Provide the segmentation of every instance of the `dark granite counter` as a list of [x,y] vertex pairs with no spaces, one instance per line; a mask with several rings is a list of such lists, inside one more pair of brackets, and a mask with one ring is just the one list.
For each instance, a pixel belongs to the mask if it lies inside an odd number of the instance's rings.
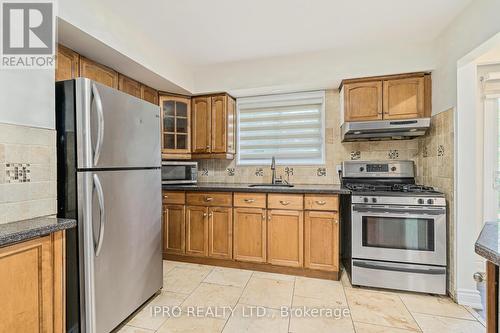
[[475,244],[475,252],[489,261],[496,265],[500,265],[500,250],[499,231],[500,223],[494,222],[487,222],[484,226]]
[[37,218],[13,222],[5,224],[0,224],[0,247],[42,236],[58,231],[72,228],[76,226],[76,220],[68,219],[64,219],[53,217],[40,217]]
[[210,191],[233,192],[253,192],[276,193],[303,193],[326,194],[350,194],[350,191],[342,188],[338,185],[294,185],[294,187],[249,187],[250,184],[230,183],[199,183],[195,185],[162,185],[163,190],[188,191]]

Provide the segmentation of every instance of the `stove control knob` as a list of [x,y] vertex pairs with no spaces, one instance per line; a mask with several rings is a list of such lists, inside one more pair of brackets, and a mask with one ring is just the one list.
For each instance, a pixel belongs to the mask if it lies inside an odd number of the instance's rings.
[[372,202],[375,203],[377,203],[377,199],[376,198],[372,198]]
[[369,199],[366,197],[364,197],[363,200],[365,203],[368,203]]
[[361,172],[365,171],[364,170],[364,167],[360,167],[359,170]]
[[392,168],[391,166],[391,171],[394,172],[398,169],[394,166]]
[[432,199],[428,199],[427,202],[427,204],[431,205],[434,204],[434,200]]
[[419,198],[417,202],[419,203],[417,204],[424,204],[425,203],[424,199],[420,198],[420,200]]

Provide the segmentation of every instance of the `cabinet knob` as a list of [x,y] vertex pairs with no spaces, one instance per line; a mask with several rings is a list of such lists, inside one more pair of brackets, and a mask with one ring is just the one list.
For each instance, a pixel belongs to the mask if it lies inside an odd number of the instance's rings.
[[334,223],[337,224],[338,224],[338,220],[334,220]]
[[289,201],[285,201],[281,200],[279,201],[282,205],[286,206],[290,204],[290,202]]
[[247,203],[251,203],[255,202],[255,199],[245,199],[243,200]]
[[168,195],[166,195],[162,196],[166,199],[168,198]]
[[203,217],[207,217],[207,213],[203,213]]
[[318,200],[315,202],[319,205],[325,205],[326,203],[327,202],[322,200]]
[[213,213],[209,213],[209,215],[207,216],[212,217],[213,215]]
[[213,199],[212,197],[211,197],[205,197],[205,201],[209,202],[214,200]]
[[262,214],[262,220],[265,221],[265,214]]
[[207,144],[206,149],[210,149],[210,146],[208,145]]

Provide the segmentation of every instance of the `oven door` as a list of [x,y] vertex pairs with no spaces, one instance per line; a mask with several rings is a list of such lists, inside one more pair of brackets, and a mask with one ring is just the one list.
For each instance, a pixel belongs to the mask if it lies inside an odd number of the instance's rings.
[[390,206],[354,204],[352,208],[352,257],[358,259],[365,259],[433,265],[446,265],[446,207]]

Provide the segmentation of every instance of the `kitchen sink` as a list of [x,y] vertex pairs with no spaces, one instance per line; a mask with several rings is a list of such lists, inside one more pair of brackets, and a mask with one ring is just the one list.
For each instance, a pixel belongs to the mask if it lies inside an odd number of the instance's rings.
[[290,184],[251,184],[247,186],[250,187],[294,187],[294,185]]

